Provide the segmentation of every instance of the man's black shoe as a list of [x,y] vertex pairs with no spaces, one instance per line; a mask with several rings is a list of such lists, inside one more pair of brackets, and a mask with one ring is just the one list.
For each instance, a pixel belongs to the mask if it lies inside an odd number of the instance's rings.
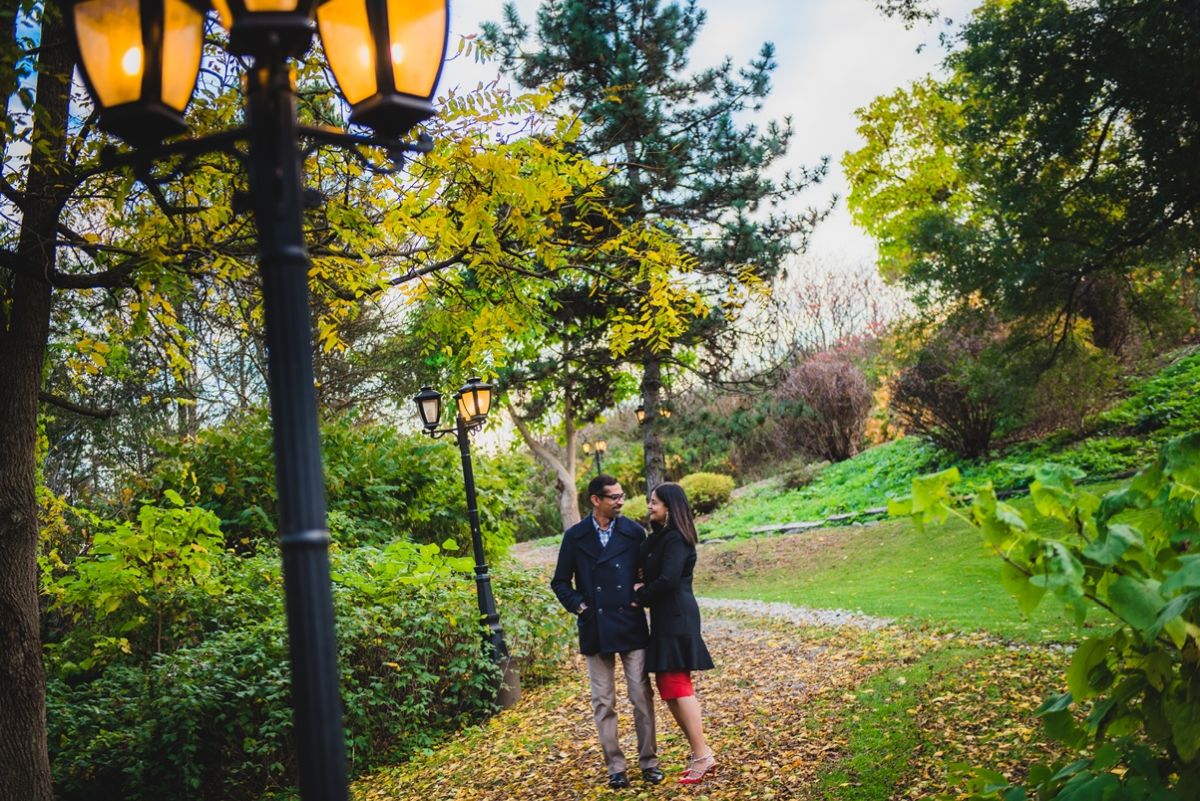
[[641,773],[643,780],[651,784],[658,784],[662,782],[664,778],[664,774],[663,771],[656,767],[651,768],[642,768]]
[[610,775],[608,786],[613,789],[628,788],[630,785],[626,772],[622,771]]

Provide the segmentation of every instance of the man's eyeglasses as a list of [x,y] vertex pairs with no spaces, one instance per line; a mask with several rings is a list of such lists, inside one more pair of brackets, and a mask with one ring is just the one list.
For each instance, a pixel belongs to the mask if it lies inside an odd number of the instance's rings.
[[603,494],[598,497],[610,500],[616,502],[623,501],[627,496],[623,493],[616,494]]

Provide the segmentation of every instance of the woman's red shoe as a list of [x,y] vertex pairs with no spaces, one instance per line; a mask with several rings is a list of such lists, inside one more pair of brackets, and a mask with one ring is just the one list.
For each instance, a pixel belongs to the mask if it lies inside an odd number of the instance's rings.
[[711,752],[709,755],[689,759],[689,766],[677,783],[684,785],[694,785],[699,784],[707,778],[715,775],[716,761]]

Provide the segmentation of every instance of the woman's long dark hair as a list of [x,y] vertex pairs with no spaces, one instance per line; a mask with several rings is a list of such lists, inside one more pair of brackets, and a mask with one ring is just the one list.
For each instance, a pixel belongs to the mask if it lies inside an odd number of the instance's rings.
[[667,523],[667,528],[674,528],[680,532],[686,542],[694,546],[698,541],[693,515],[684,490],[678,483],[663,483],[654,488],[652,493],[661,502],[666,505],[669,517]]

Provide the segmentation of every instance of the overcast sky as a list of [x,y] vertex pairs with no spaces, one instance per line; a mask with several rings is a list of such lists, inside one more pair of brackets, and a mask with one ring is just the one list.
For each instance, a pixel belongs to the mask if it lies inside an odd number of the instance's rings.
[[[700,0],[699,6],[707,12],[707,21],[692,52],[692,67],[700,68],[716,64],[727,55],[740,65],[755,56],[764,40],[775,43],[778,66],[762,120],[793,117],[792,164],[813,164],[824,154],[832,157],[831,174],[825,183],[804,200],[805,205],[822,203],[833,192],[844,198],[847,188],[838,162],[845,151],[859,147],[854,111],[877,97],[936,69],[944,53],[936,41],[945,24],[919,26],[910,32],[897,20],[884,17],[870,0]],[[873,261],[874,251],[870,240],[852,224],[841,199],[834,214],[817,230],[809,253],[825,261],[852,264]],[[500,19],[501,2],[497,0],[451,0],[451,53],[461,35],[477,31],[481,22]],[[459,59],[447,63],[440,88],[469,87],[496,77],[496,68]],[[938,8],[957,25],[976,3],[969,0],[942,0]],[[532,24],[539,0],[516,0],[523,21]]]

